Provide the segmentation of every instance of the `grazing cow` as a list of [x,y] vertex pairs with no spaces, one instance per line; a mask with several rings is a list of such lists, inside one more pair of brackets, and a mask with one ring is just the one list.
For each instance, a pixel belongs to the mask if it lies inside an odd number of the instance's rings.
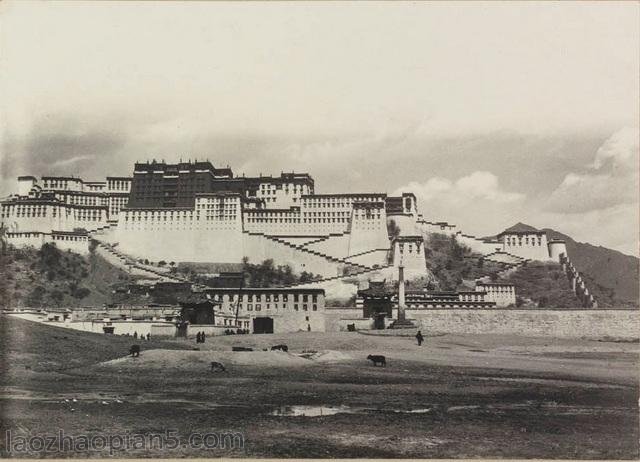
[[385,356],[381,355],[368,355],[367,359],[372,361],[374,366],[376,366],[379,364],[382,366],[386,366],[386,360]]
[[253,348],[245,347],[240,347],[234,346],[233,348],[232,346],[232,351],[253,351]]
[[212,361],[211,364],[211,371],[216,372],[220,371],[221,372],[226,372],[226,369],[222,363],[214,361]]
[[133,357],[138,357],[140,353],[141,350],[140,345],[135,344],[130,347],[130,350],[129,354]]
[[272,352],[274,350],[280,350],[284,352],[288,352],[288,346],[284,344],[281,344],[273,346],[271,348]]

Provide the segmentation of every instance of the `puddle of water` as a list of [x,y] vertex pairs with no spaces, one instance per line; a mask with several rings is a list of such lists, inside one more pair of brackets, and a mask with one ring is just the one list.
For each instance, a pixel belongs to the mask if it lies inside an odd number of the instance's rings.
[[333,415],[343,413],[353,414],[367,412],[363,409],[359,409],[346,406],[324,406],[302,405],[296,406],[284,406],[276,409],[271,412],[271,415],[278,416],[300,416],[313,417]]
[[329,416],[339,414],[359,414],[382,413],[420,414],[425,414],[431,412],[433,408],[421,408],[404,410],[399,409],[366,408],[346,406],[345,405],[339,406],[303,405],[295,406],[282,406],[270,412],[270,415],[276,416],[293,417],[297,416],[312,417]]

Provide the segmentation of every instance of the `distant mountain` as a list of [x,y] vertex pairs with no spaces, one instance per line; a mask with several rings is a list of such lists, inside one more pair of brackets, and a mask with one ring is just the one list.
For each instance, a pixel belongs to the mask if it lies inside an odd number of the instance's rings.
[[[589,289],[593,291],[596,299],[607,298],[613,304],[637,305],[640,297],[640,259],[617,251],[600,246],[596,246],[586,243],[577,242],[570,237],[552,229],[546,228],[547,237],[565,240],[568,254],[575,267],[585,278],[587,282],[592,281],[599,287],[592,287],[588,285]],[[603,292],[599,298],[597,292]]]

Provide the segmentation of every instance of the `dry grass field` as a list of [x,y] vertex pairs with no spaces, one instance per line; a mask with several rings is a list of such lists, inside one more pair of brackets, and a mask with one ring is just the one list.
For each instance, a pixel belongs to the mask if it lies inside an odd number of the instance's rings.
[[[67,330],[2,316],[1,432],[41,434],[98,435],[175,431],[184,441],[191,432],[242,432],[245,448],[195,448],[114,450],[117,457],[411,457],[444,458],[477,457],[491,458],[638,459],[638,344],[509,336],[461,335],[431,337],[419,348],[411,337],[376,336],[357,333],[308,333],[211,337],[195,351],[193,341],[177,340],[143,342],[140,358],[125,357],[132,339]],[[3,457],[108,457],[109,451],[8,453],[5,438],[0,436]],[[374,367],[366,359],[367,354],[385,354],[388,367]],[[290,352],[261,351],[279,343],[287,343]],[[223,362],[227,372],[210,372],[210,361]],[[231,352],[233,346],[253,347],[257,352]]]

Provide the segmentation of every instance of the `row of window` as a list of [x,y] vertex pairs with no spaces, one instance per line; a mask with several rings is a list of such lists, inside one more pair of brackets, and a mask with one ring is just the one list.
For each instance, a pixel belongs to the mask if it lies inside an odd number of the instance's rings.
[[[399,245],[399,249],[400,253],[404,253],[405,248],[405,244],[404,243],[400,243]],[[414,246],[413,244],[409,244],[407,245],[408,253],[412,253],[413,251]],[[421,246],[416,244],[416,253],[419,254],[420,254],[421,250]]]
[[[288,302],[289,298],[289,294],[246,294],[241,296],[249,302],[257,301],[272,302],[270,301],[279,302],[281,298],[283,302]],[[213,294],[211,298],[215,301],[222,301],[226,299],[230,302],[237,302],[239,295],[237,294],[224,295],[220,294]],[[298,302],[301,297],[303,302],[309,302],[309,294],[293,294],[293,301]],[[318,299],[318,294],[311,294],[311,299],[314,304]]]
[[487,287],[489,288],[485,288],[485,292],[490,293],[499,292],[497,293],[504,292],[508,292],[510,293],[515,291],[514,287]]
[[483,295],[461,295],[461,301],[466,301],[481,302],[485,301]]
[[303,198],[302,200],[303,206],[310,208],[332,208],[341,207],[346,208],[351,207],[354,202],[380,202],[384,200],[382,196],[378,198],[366,197],[342,198]]
[[[254,311],[254,305],[252,304],[247,304],[246,311]],[[262,304],[255,304],[255,311],[261,311],[262,307]],[[294,304],[293,309],[296,311],[300,311],[300,307],[299,304]],[[308,311],[308,304],[302,304],[302,311]],[[267,303],[264,308],[268,310],[272,308],[272,304]],[[312,307],[312,311],[317,311],[317,305],[313,303]],[[273,304],[273,309],[278,309],[278,304]],[[286,309],[286,304],[283,303],[281,306],[282,309]],[[241,303],[238,308],[242,309],[245,307]]]

